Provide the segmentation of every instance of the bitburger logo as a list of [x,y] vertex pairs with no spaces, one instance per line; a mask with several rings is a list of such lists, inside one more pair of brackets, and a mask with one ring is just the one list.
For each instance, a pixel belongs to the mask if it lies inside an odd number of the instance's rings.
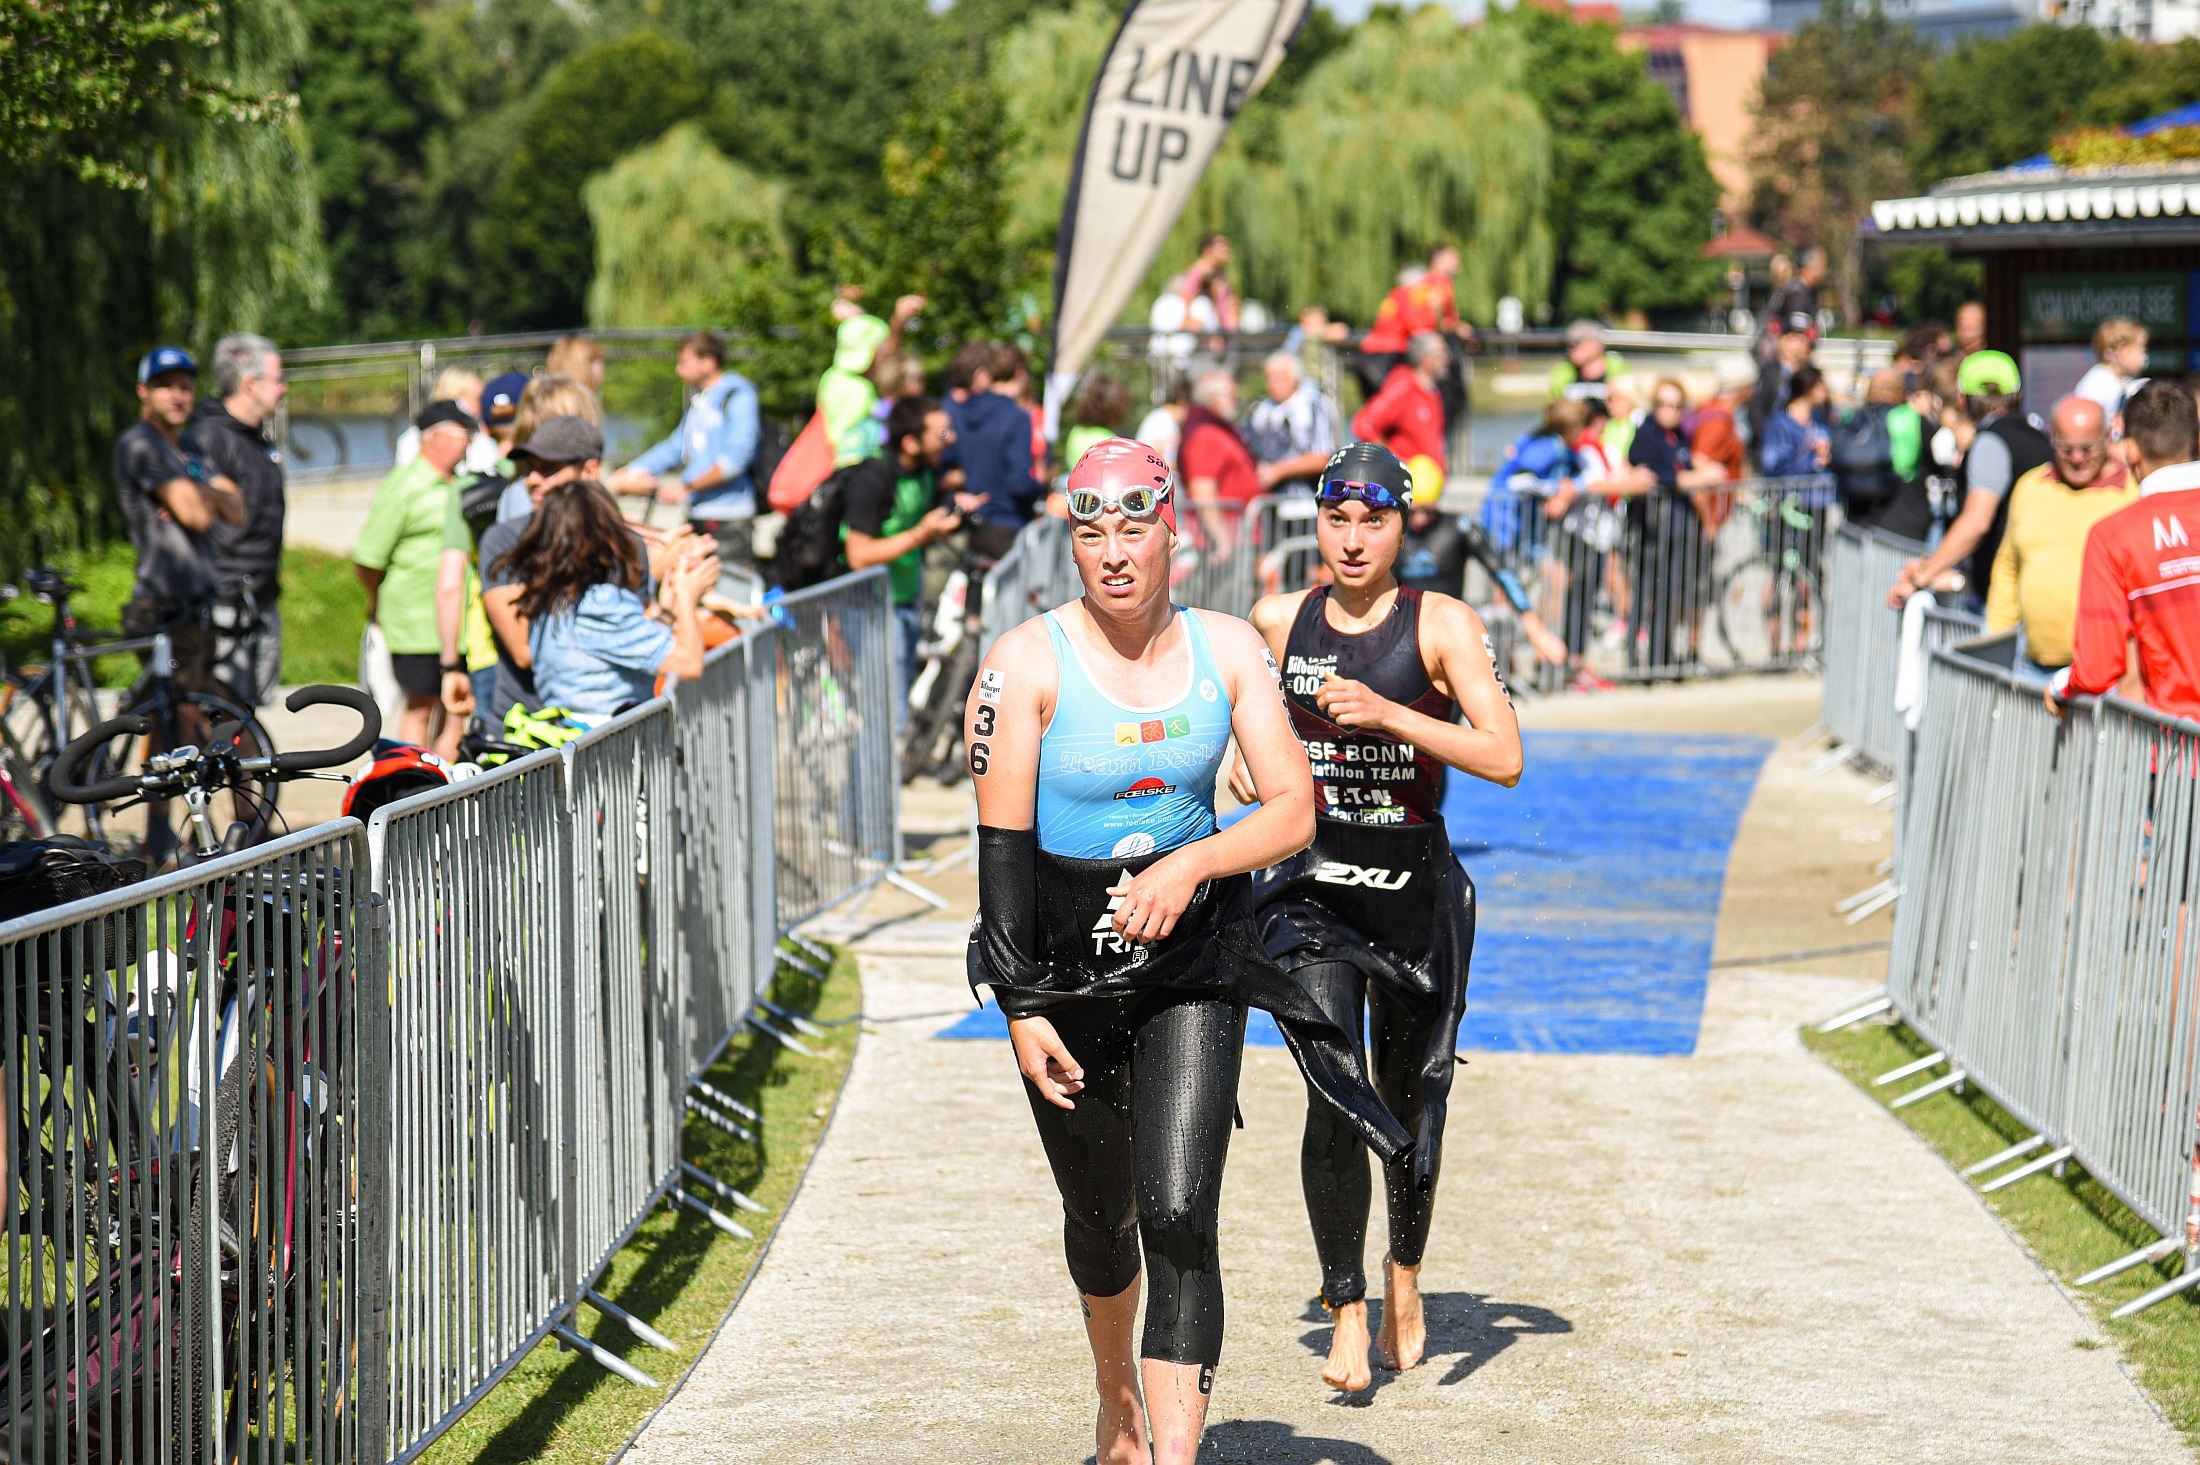
[[1158,777],[1148,777],[1137,780],[1129,787],[1113,794],[1115,800],[1129,800],[1174,794],[1177,790],[1176,785],[1166,783]]

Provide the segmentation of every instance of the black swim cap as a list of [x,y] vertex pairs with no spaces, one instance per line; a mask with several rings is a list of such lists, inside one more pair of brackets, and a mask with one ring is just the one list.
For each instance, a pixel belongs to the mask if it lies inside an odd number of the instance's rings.
[[1335,452],[1320,474],[1317,486],[1333,481],[1374,484],[1389,489],[1402,505],[1413,502],[1414,483],[1410,470],[1394,453],[1380,444],[1362,441],[1348,444]]

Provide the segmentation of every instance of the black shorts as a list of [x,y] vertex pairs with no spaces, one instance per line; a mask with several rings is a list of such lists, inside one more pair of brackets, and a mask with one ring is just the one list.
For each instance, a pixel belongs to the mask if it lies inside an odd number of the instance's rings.
[[[187,690],[235,695],[215,677],[216,643],[207,605],[162,598],[135,596],[123,606],[122,629],[129,638],[144,638],[164,631],[170,639],[176,683]],[[140,652],[141,663],[150,661],[150,653]]]
[[408,695],[434,697],[439,695],[441,687],[441,664],[439,656],[432,654],[391,654],[391,660],[395,678],[400,688]]

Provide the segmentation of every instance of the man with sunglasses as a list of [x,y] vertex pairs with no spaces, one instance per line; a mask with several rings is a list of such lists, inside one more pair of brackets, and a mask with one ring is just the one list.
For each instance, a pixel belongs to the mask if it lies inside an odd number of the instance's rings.
[[[1315,777],[1316,834],[1311,848],[1263,873],[1257,886],[1263,946],[1332,1021],[1349,1033],[1370,1034],[1372,1078],[1388,1110],[1417,1140],[1413,1150],[1384,1165],[1389,1230],[1380,1361],[1385,1368],[1413,1368],[1427,1340],[1418,1277],[1432,1214],[1445,1113],[1473,938],[1473,889],[1451,848],[1441,808],[1449,768],[1510,787],[1523,771],[1520,732],[1480,618],[1461,600],[1400,585],[1395,574],[1414,486],[1409,468],[1380,444],[1355,443],[1335,454],[1318,481],[1316,535],[1331,584],[1261,599],[1251,619],[1281,664],[1286,705]],[[1364,1259],[1371,1190],[1367,1145],[1334,1109],[1310,1103],[1301,1153],[1302,1185],[1323,1274],[1321,1296],[1335,1321],[1323,1382],[1349,1392],[1371,1384]],[[1256,792],[1233,768],[1230,788],[1244,802]]]
[[2085,546],[2093,526],[2137,498],[2138,492],[2121,457],[2113,452],[2102,405],[2075,394],[2059,400],[2050,416],[2054,459],[2019,476],[2009,491],[2006,528],[1996,553],[1986,608],[1987,629],[1996,633],[2021,625],[2024,639],[2023,659],[2044,680],[2070,664]]

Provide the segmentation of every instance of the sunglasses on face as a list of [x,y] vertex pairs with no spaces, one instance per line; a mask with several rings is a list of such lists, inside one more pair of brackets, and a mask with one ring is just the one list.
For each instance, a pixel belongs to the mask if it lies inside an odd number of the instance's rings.
[[1126,519],[1151,520],[1158,516],[1161,506],[1171,496],[1169,487],[1157,489],[1134,485],[1111,496],[1096,489],[1082,488],[1071,491],[1067,497],[1068,509],[1072,518],[1081,523],[1093,523],[1111,508],[1117,509]]
[[1337,505],[1356,499],[1372,509],[1398,509],[1405,506],[1405,501],[1389,487],[1379,484],[1341,480],[1327,480],[1320,485],[1317,495],[1318,501],[1326,505]]

